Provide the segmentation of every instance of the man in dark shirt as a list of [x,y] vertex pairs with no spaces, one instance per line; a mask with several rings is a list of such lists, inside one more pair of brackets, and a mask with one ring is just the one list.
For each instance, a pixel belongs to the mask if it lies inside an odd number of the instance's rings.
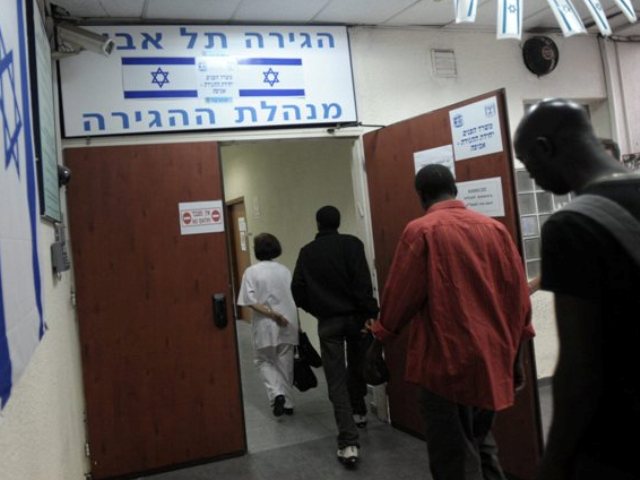
[[[365,344],[362,332],[366,320],[377,317],[378,305],[373,293],[371,278],[362,242],[357,237],[338,233],[340,222],[340,213],[334,206],[325,206],[318,210],[316,217],[318,232],[315,239],[301,249],[294,271],[292,283],[292,291],[296,305],[317,318],[322,360],[338,429],[338,458],[347,465],[353,465],[358,461],[359,437],[356,424],[363,427],[366,423],[366,407],[365,403],[366,385],[362,377],[362,366]],[[345,362],[345,341],[347,348],[347,357]]]
[[[636,353],[640,340],[640,297],[636,291],[640,281],[640,268],[628,252],[605,227],[586,215],[571,210],[559,210],[545,224],[542,231],[542,288],[554,292],[556,316],[560,345],[560,356],[553,379],[554,411],[546,449],[537,478],[541,480],[572,479],[640,479],[640,464],[637,460],[640,428],[640,385]],[[515,142],[516,154],[540,186],[556,194],[572,192],[576,195],[590,194],[605,197],[627,210],[636,220],[640,220],[640,176],[632,174],[605,151],[593,130],[586,111],[576,103],[559,98],[538,103],[524,118],[516,131]]]

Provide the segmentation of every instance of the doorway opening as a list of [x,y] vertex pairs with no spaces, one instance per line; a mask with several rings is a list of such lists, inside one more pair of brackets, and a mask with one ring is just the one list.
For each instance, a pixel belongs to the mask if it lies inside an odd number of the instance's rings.
[[[256,262],[253,252],[253,237],[263,231],[276,235],[282,246],[282,255],[276,260],[293,272],[300,248],[312,240],[317,232],[315,213],[321,206],[332,204],[341,211],[341,232],[358,235],[364,241],[355,198],[352,171],[355,139],[351,138],[240,142],[221,146],[222,171],[229,228],[230,251],[236,297],[244,268]],[[314,369],[319,387],[304,392],[294,391],[295,399],[294,416],[275,418],[271,411],[263,383],[253,362],[253,350],[251,336],[250,313],[236,307],[238,339],[248,451],[252,453],[337,435],[332,407],[328,399],[323,369]],[[319,351],[316,319],[299,309],[300,325]]]

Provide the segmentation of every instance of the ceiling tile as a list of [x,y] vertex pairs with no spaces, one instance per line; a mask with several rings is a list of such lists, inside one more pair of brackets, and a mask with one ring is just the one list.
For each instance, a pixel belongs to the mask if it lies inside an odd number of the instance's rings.
[[328,4],[330,0],[306,0],[302,1],[282,0],[243,0],[233,16],[232,21],[239,23],[305,23],[313,20],[317,13],[321,11],[324,6]]
[[443,25],[455,21],[455,14],[452,0],[422,0],[399,13],[385,22],[385,25]]
[[142,17],[143,8],[146,0],[110,0],[101,2],[108,15],[111,17]]
[[102,7],[99,0],[54,0],[52,3],[61,7],[68,11],[71,16],[78,17],[103,17],[108,16],[106,11]]
[[420,0],[347,0],[333,0],[315,17],[314,21],[319,22],[374,25],[383,23],[398,14],[411,5],[415,4]]
[[225,22],[229,20],[242,0],[147,0],[147,7],[144,19],[168,19],[219,22]]

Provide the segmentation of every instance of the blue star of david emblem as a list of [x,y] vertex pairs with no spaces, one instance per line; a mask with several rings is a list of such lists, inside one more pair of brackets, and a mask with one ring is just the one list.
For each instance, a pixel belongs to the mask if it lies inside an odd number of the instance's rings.
[[564,12],[568,12],[567,13],[571,12],[571,7],[565,4],[562,8]]
[[517,8],[516,5],[512,5],[514,4],[510,5],[509,5],[508,9],[510,13],[515,13],[517,12]]
[[272,87],[273,87],[275,83],[279,83],[279,79],[278,78],[279,72],[275,72],[272,68],[269,68],[269,70],[265,72],[263,72],[264,78],[263,83],[267,83]]
[[170,83],[169,79],[168,78],[169,72],[163,71],[160,66],[155,72],[151,72],[151,74],[153,78],[151,82],[152,84],[156,84],[161,88],[166,84]]
[[16,92],[16,81],[14,69],[14,61],[13,51],[7,52],[1,30],[0,33],[0,117],[3,125],[4,161],[5,170],[9,169],[14,163],[19,178],[20,174],[19,147],[20,134],[22,130],[22,119],[18,104]]
[[458,128],[462,127],[464,123],[463,118],[464,117],[460,114],[456,114],[453,118],[454,127],[457,128]]

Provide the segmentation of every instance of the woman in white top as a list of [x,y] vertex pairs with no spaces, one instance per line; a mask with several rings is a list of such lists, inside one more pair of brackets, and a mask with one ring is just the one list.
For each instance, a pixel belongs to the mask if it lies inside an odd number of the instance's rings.
[[237,303],[242,306],[249,306],[252,310],[252,332],[255,358],[254,362],[260,371],[274,415],[278,417],[284,414],[293,415],[293,404],[292,391],[294,346],[298,344],[298,325],[297,310],[291,292],[291,273],[288,268],[274,261],[282,252],[278,238],[268,233],[261,233],[254,238],[254,253],[259,262],[246,269],[244,273]]

